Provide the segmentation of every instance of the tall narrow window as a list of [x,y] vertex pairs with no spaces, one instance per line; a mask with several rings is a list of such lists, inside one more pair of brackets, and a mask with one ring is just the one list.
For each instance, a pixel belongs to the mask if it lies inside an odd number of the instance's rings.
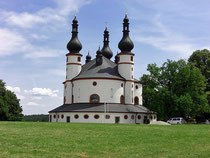
[[100,102],[100,98],[99,95],[96,94],[92,94],[90,97],[90,101],[88,102],[93,103],[99,103]]
[[81,57],[78,57],[77,60],[79,62],[81,62]]
[[133,56],[131,56],[131,61],[133,61]]
[[134,103],[135,105],[139,105],[139,98],[136,96],[134,99]]
[[120,99],[120,103],[123,104],[125,104],[125,99],[124,95],[121,95]]
[[78,98],[80,98],[80,88],[78,88]]
[[74,95],[72,95],[72,105],[74,102]]
[[113,98],[113,88],[111,88],[111,96],[109,97]]

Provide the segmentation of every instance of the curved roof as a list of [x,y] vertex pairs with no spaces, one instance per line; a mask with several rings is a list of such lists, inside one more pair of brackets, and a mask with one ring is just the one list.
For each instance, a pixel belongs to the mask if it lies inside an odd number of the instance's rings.
[[105,57],[103,55],[102,59],[103,61],[101,65],[97,66],[96,63],[96,58],[87,63],[82,66],[82,69],[79,75],[74,78],[73,79],[90,78],[111,78],[115,79],[126,80],[121,76],[120,75],[118,71],[117,64],[111,61]]
[[[86,103],[76,103],[72,104],[64,104],[48,112],[105,112],[104,109],[105,109],[104,106],[105,106],[104,103],[98,103],[94,104]],[[123,104],[112,103],[108,103],[106,106],[107,110],[105,111],[108,113],[120,112],[133,113],[156,113],[152,111],[151,111],[147,108],[141,105]]]

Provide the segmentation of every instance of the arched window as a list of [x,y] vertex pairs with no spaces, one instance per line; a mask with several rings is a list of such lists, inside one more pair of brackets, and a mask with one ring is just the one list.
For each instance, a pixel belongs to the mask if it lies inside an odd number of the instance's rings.
[[120,103],[123,104],[125,104],[125,99],[124,95],[121,95],[120,99]]
[[135,105],[139,105],[139,98],[136,96],[134,99],[134,103]]
[[88,102],[93,103],[99,103],[100,101],[100,97],[96,94],[92,94],[90,97],[90,101]]

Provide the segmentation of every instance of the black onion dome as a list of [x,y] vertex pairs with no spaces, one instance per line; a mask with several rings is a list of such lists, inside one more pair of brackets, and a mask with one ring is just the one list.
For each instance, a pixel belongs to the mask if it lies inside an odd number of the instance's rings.
[[91,57],[88,51],[88,56],[87,54],[86,59],[91,59]]
[[91,57],[89,53],[89,51],[86,57],[86,63],[90,62],[91,61]]
[[71,22],[73,23],[72,26],[72,37],[70,41],[69,41],[67,45],[67,49],[69,50],[69,53],[80,53],[78,52],[82,49],[82,45],[78,38],[78,24],[77,24],[78,22],[76,18],[76,16],[75,16],[73,21]]
[[96,56],[102,55],[102,50],[101,52],[100,45],[96,53]]
[[78,20],[76,18],[76,16],[75,16],[72,22],[73,23],[78,23]]
[[129,36],[129,19],[127,18],[127,14],[126,14],[124,19],[123,28],[123,36],[121,40],[118,45],[118,47],[121,51],[122,53],[127,52],[131,52],[131,51],[134,47],[134,45],[132,41]]
[[113,55],[113,53],[110,48],[109,45],[109,32],[106,26],[104,33],[104,41],[103,41],[104,43],[103,47],[101,51],[102,51],[103,55],[104,56],[109,59],[111,59]]
[[127,14],[125,14],[125,17],[123,21],[126,23],[130,22],[129,21],[128,17],[127,19]]

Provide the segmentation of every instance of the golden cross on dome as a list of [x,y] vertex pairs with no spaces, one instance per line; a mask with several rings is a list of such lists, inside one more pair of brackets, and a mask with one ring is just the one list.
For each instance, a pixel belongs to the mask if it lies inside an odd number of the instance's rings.
[[127,16],[127,8],[125,8],[125,13]]

